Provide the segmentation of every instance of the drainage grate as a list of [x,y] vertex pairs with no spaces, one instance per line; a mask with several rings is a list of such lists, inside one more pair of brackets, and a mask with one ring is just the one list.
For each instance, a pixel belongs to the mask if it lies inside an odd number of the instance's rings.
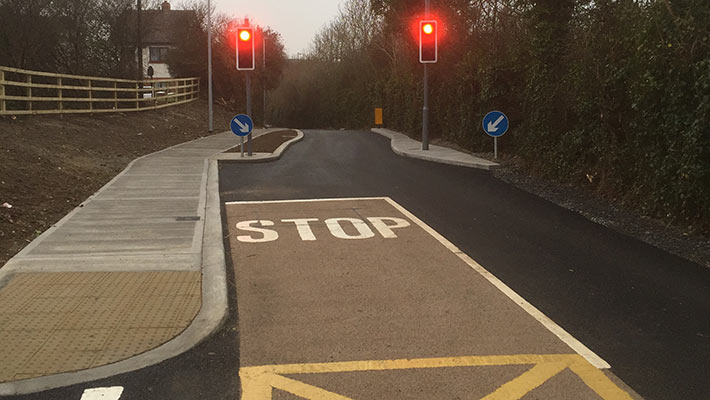
[[198,216],[178,216],[180,217],[176,217],[176,221],[200,221],[202,217]]

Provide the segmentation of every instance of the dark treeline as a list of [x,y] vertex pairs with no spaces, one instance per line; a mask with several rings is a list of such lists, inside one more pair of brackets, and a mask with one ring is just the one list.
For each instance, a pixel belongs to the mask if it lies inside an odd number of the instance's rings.
[[[440,40],[439,63],[430,67],[432,137],[443,138],[476,152],[489,152],[493,143],[482,133],[481,122],[484,113],[497,108],[511,116],[512,128],[500,143],[504,153],[518,155],[530,171],[564,182],[592,186],[601,194],[638,208],[642,213],[688,225],[690,230],[710,231],[710,8],[706,0],[432,0],[432,10],[445,29]],[[348,0],[338,17],[317,34],[308,58],[291,62],[275,95],[271,111],[275,120],[283,125],[309,127],[363,127],[372,125],[373,107],[384,107],[386,126],[418,137],[421,131],[422,69],[418,61],[416,20],[421,16],[424,0]]]
[[[135,15],[137,0],[0,0],[0,65],[31,70],[93,76],[135,79],[139,76],[136,48],[137,38],[137,27]],[[174,8],[193,10],[185,25],[173,27],[177,45],[169,53],[167,62],[172,74],[179,77],[201,77],[203,92],[207,86],[207,12],[205,0],[180,1]],[[235,70],[235,28],[244,21],[213,12],[213,58],[215,97],[217,101],[243,112],[245,99],[245,74]],[[262,88],[272,89],[277,85],[285,62],[284,48],[279,34],[268,28],[257,27],[256,44],[257,70],[252,72],[254,100],[254,113],[258,122],[262,123]],[[143,10],[158,10],[163,0],[142,0]],[[266,69],[262,68],[262,34],[266,39]],[[144,18],[143,35],[149,28],[150,19]]]
[[[136,68],[137,63],[135,54],[136,32],[135,26],[129,26],[129,11],[135,8],[136,2],[129,0],[0,0],[0,65],[51,72],[124,78],[135,78],[137,73]],[[157,7],[158,0],[147,0],[143,2],[148,7]]]
[[[252,116],[258,125],[264,125],[264,88],[271,91],[278,86],[287,60],[281,35],[268,27],[255,26],[247,20],[236,18],[213,12],[213,84],[215,101],[239,112],[246,112],[246,72],[236,70],[236,27],[248,24],[255,27],[254,38],[256,69],[250,72],[252,85]],[[167,62],[172,73],[181,76],[198,76],[202,78],[203,87],[207,88],[207,28],[207,13],[206,2],[199,0],[192,0],[182,3],[182,8],[196,11],[194,20],[178,29],[177,35],[180,46],[169,53]],[[229,127],[217,127],[216,129],[226,129]]]

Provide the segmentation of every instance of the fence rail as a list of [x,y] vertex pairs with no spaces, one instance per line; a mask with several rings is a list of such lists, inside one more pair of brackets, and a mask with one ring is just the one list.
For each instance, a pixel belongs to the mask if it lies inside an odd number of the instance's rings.
[[186,103],[199,98],[200,78],[150,79],[141,81],[50,73],[33,71],[0,66],[0,115],[41,114],[66,114],[122,112],[152,110]]

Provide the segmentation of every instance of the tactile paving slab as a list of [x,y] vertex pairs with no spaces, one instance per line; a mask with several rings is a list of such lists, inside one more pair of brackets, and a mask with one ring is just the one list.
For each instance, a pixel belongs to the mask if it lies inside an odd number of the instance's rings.
[[117,362],[157,347],[181,333],[192,321],[201,307],[201,271],[150,271],[146,272],[86,272],[18,273],[0,290],[0,382],[5,382],[85,369]]

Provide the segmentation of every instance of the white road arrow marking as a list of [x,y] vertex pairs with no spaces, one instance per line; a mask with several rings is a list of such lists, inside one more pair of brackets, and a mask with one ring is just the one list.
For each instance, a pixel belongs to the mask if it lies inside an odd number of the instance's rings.
[[496,132],[498,129],[498,125],[503,121],[505,117],[502,115],[493,123],[489,122],[487,126],[488,131],[491,132]]
[[123,392],[124,388],[120,386],[113,387],[107,387],[87,389],[84,391],[82,396],[80,400],[118,400]]
[[240,132],[245,133],[247,133],[249,130],[249,126],[248,124],[244,124],[236,118],[235,117],[234,121],[239,127],[240,128]]

